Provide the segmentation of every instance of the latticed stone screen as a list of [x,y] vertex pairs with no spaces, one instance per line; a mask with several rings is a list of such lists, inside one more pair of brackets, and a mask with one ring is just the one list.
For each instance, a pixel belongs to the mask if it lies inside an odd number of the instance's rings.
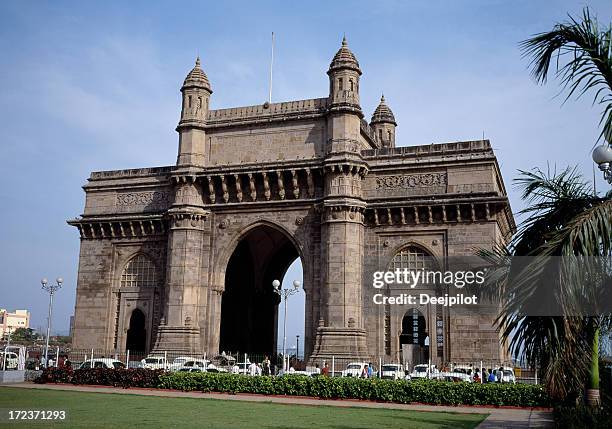
[[128,262],[121,276],[121,287],[152,287],[156,286],[157,282],[156,268],[153,262],[147,257],[145,255],[139,254]]
[[[419,270],[426,269],[432,269],[435,265],[432,260],[432,256],[417,246],[406,246],[397,252],[389,264],[388,270],[393,271],[397,269]],[[417,344],[423,341],[423,332],[424,326],[420,326],[424,321],[423,317],[415,307],[414,309],[409,310],[407,316],[410,316],[411,326],[407,329],[403,329],[403,334],[409,334],[411,338],[410,343]],[[384,341],[386,354],[391,354],[391,309],[388,303],[385,308]],[[440,354],[443,347],[443,333],[437,329],[439,323],[437,319],[436,324],[436,346]],[[441,318],[441,312],[438,316]],[[406,322],[405,317],[403,322]],[[403,328],[408,328],[404,325]]]

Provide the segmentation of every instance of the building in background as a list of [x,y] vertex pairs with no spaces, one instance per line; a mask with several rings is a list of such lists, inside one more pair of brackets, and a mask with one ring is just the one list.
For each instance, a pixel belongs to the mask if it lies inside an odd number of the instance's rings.
[[8,335],[9,332],[14,332],[18,328],[29,328],[30,316],[30,312],[26,310],[16,310],[13,312],[9,312],[8,310],[0,308],[0,338],[3,338]]

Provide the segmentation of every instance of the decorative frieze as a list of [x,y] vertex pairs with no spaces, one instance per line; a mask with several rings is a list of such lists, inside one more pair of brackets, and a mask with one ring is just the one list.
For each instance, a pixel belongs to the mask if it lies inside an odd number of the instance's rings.
[[130,192],[118,193],[116,196],[116,205],[119,210],[123,208],[135,208],[147,210],[163,210],[167,208],[171,201],[171,196],[169,191],[146,191],[144,192]]
[[447,176],[446,172],[438,172],[436,173],[408,174],[402,175],[396,175],[380,176],[376,177],[376,190],[390,190],[403,189],[437,187],[446,186],[447,182]]

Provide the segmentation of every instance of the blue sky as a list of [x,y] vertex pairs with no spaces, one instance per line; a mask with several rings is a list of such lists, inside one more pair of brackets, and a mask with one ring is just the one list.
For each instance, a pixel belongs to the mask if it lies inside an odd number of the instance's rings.
[[[273,100],[279,101],[327,96],[327,67],[344,33],[364,72],[361,84],[362,107],[369,118],[383,92],[398,121],[397,142],[402,146],[488,137],[495,148],[515,212],[523,206],[511,184],[518,168],[576,165],[590,178],[592,174],[590,150],[596,142],[599,111],[588,98],[563,104],[555,80],[543,87],[534,84],[516,44],[536,32],[548,30],[568,12],[578,14],[587,3],[605,24],[612,20],[612,3],[603,1],[448,1],[306,2],[61,2],[2,1],[0,7],[0,157],[2,161],[0,196],[4,206],[0,214],[0,267],[4,277],[0,286],[0,308],[30,308],[33,327],[45,326],[47,297],[40,289],[40,277],[64,276],[66,286],[57,296],[54,328],[65,332],[74,306],[79,243],[77,231],[64,222],[82,213],[84,197],[81,187],[91,171],[169,165],[175,162],[177,147],[176,125],[180,111],[180,85],[198,53],[214,90],[212,108],[259,104],[267,99],[270,31],[276,34]],[[293,345],[300,328],[300,299],[294,300],[289,320],[288,345]],[[298,269],[291,269],[287,280],[302,276]],[[598,173],[598,188],[606,188]]]

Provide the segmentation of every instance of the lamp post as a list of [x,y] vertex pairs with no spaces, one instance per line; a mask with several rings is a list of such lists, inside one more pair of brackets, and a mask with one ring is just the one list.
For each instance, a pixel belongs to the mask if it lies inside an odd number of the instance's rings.
[[272,284],[274,292],[278,294],[284,302],[284,311],[283,334],[283,371],[286,371],[285,357],[286,353],[286,332],[287,310],[287,301],[290,296],[295,294],[298,292],[301,285],[301,282],[297,280],[293,280],[293,288],[281,289],[281,282],[278,280],[274,280]]
[[42,289],[49,293],[48,321],[47,326],[47,330],[45,350],[45,368],[48,368],[48,358],[49,340],[51,327],[51,323],[53,303],[53,297],[56,291],[60,289],[64,280],[60,276],[56,280],[56,284],[49,284],[47,278],[41,279]]
[[604,179],[610,184],[612,184],[612,146],[607,142],[599,146],[594,149],[592,153],[592,157],[593,161],[597,164],[599,168],[603,173]]
[[300,360],[299,359],[299,337],[301,336],[297,335],[296,336],[296,359]]

